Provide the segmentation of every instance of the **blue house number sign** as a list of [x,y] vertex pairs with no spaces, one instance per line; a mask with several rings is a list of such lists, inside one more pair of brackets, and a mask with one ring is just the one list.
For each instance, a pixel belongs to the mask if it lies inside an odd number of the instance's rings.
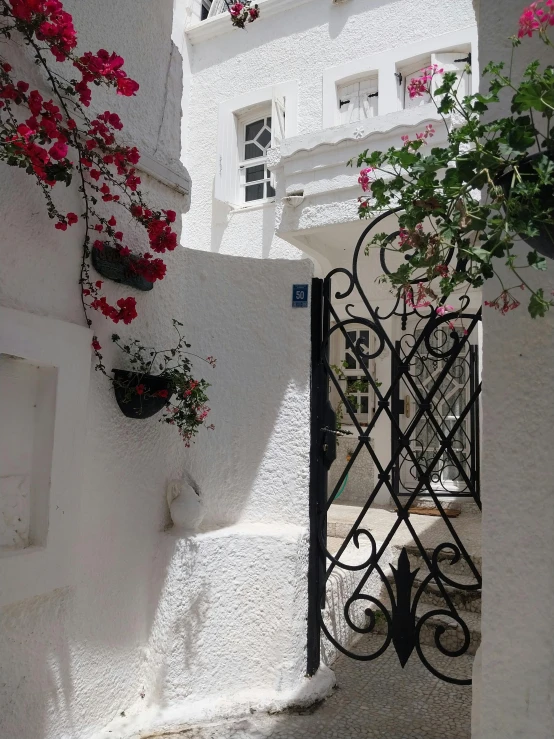
[[292,294],[292,308],[308,308],[308,290],[309,288],[307,284],[294,284]]

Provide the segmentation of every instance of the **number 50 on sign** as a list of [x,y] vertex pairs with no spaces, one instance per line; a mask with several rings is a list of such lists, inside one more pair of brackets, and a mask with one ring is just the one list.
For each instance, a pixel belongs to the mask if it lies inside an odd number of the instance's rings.
[[292,308],[304,308],[308,307],[308,289],[309,289],[307,284],[294,284],[292,292]]

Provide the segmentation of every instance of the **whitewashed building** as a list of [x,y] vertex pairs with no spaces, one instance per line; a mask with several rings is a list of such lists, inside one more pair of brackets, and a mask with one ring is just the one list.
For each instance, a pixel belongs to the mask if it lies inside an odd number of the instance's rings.
[[[264,259],[312,259],[317,277],[341,266],[351,269],[354,246],[368,222],[359,220],[357,210],[361,190],[355,160],[364,149],[384,149],[401,143],[401,135],[412,135],[431,123],[437,131],[430,143],[440,145],[445,139],[446,129],[433,104],[426,97],[410,98],[407,89],[411,78],[433,63],[446,70],[457,70],[461,77],[460,94],[476,92],[479,82],[477,27],[472,0],[433,3],[421,9],[410,2],[373,6],[364,0],[292,2],[270,0],[260,5],[262,18],[239,33],[230,24],[224,0],[186,5],[190,95],[185,159],[194,181],[190,215],[184,224],[183,244],[189,248]],[[383,271],[377,249],[358,261],[367,297],[385,311],[395,303],[386,287],[375,282]],[[359,459],[350,474],[342,501],[362,498],[373,470]],[[373,392],[356,393],[359,422],[366,425],[376,403]],[[390,377],[390,355],[384,355],[371,364],[375,378],[386,385]],[[347,358],[345,340],[337,332],[331,348],[331,362],[338,367]],[[391,434],[383,422],[372,439],[378,453],[386,455]],[[360,369],[351,357],[342,388],[360,377]],[[386,322],[386,331],[401,338],[400,318]],[[352,444],[344,439],[339,446],[340,459],[350,454]],[[383,225],[383,230],[396,231],[396,219],[391,217]],[[357,338],[370,332],[352,325]],[[473,295],[471,308],[480,305],[480,294]],[[339,473],[340,465],[334,465],[331,480]],[[384,492],[379,499],[385,505],[389,498]],[[338,406],[338,394],[333,392],[333,404]]]

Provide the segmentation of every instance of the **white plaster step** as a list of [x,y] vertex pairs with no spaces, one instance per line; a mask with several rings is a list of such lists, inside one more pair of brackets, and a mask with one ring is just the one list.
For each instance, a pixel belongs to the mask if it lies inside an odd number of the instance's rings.
[[[481,590],[462,590],[443,582],[443,586],[456,608],[473,613],[481,614]],[[432,579],[425,586],[420,598],[420,602],[432,605],[441,608],[446,607],[446,602],[436,581]],[[472,585],[476,582],[473,576],[461,574],[452,575],[454,580],[462,585]],[[416,574],[412,594],[415,595],[428,573],[426,569],[423,573],[421,570]],[[390,583],[394,585],[394,579],[391,571],[387,576]]]
[[[440,614],[429,617],[421,629],[421,644],[436,646],[435,637],[438,628],[444,628],[444,632],[440,639],[440,643],[449,650],[459,649],[464,643],[464,631],[454,618]],[[458,615],[465,622],[470,634],[470,643],[466,654],[474,655],[481,642],[481,621],[480,614],[473,613],[463,610],[459,610]],[[429,611],[435,610],[436,606],[420,602],[416,610],[416,623]],[[387,630],[385,618],[377,616],[377,620],[374,632],[378,634],[385,634]],[[386,607],[390,609],[390,602],[388,598],[380,598]],[[378,612],[377,606],[371,609]]]

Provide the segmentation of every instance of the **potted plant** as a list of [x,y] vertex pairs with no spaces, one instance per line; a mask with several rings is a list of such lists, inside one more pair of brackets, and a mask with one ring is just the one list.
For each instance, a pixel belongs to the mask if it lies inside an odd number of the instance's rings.
[[[197,380],[192,377],[191,355],[215,367],[216,361],[213,357],[202,358],[187,351],[190,347],[181,331],[183,324],[173,318],[173,324],[178,337],[175,345],[167,349],[156,349],[143,346],[137,338],[124,343],[117,334],[112,334],[112,340],[126,357],[129,369],[114,369],[112,377],[106,371],[100,351],[101,347],[96,336],[93,344],[99,363],[96,368],[104,373],[110,380],[113,386],[117,403],[126,417],[137,419],[146,419],[163,410],[161,421],[176,426],[187,447],[200,428],[205,423],[210,410],[207,406],[208,398],[206,393],[209,383],[203,379]],[[213,424],[207,427],[213,430]]]
[[[532,317],[544,316],[554,303],[550,294],[530,286],[524,270],[546,270],[548,259],[554,258],[554,134],[551,123],[554,112],[554,69],[535,61],[526,68],[519,83],[512,79],[512,72],[501,63],[488,63],[483,73],[491,76],[488,92],[462,97],[459,93],[460,79],[456,72],[444,71],[434,64],[409,83],[409,96],[430,95],[448,130],[447,145],[425,151],[435,132],[431,123],[413,137],[403,135],[401,145],[382,152],[364,152],[358,157],[359,183],[366,194],[359,199],[359,216],[365,218],[390,209],[399,210],[399,237],[379,233],[368,245],[405,254],[401,265],[381,278],[415,307],[437,304],[440,316],[455,309],[445,303],[454,290],[461,291],[481,287],[486,279],[500,279],[500,295],[488,304],[504,314],[520,305],[520,289],[529,293],[528,309]],[[520,19],[518,36],[511,39],[515,51],[523,37],[537,33],[545,44],[552,47],[547,30],[554,22],[554,0],[540,0],[524,10]],[[511,95],[511,116],[495,116],[495,108],[506,93]],[[505,284],[499,277],[498,266],[505,263],[513,276],[513,284]],[[523,241],[529,246],[523,261],[515,247]]]
[[241,0],[241,2],[235,2],[231,4],[227,3],[232,23],[235,26],[244,29],[247,23],[251,23],[258,19],[260,15],[258,4],[251,1],[253,0]]

